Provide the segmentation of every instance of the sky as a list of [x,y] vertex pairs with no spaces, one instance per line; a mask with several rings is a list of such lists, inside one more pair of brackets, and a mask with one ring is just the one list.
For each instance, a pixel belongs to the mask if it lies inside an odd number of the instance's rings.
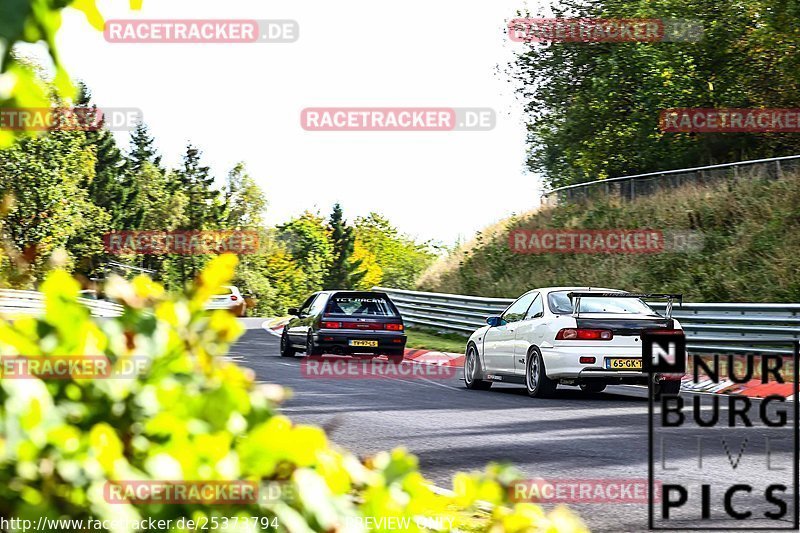
[[[540,178],[525,169],[526,145],[521,103],[503,69],[522,44],[510,42],[504,31],[507,21],[528,5],[522,0],[464,1],[451,0],[390,2],[304,0],[257,2],[250,0],[145,0],[141,12],[129,11],[128,2],[101,0],[97,3],[106,19],[291,19],[299,23],[299,39],[292,43],[180,44],[109,43],[76,10],[67,10],[57,40],[62,59],[73,78],[87,82],[99,107],[139,107],[166,164],[177,165],[188,141],[199,147],[217,179],[222,179],[237,161],[243,161],[268,198],[267,224],[279,223],[310,209],[328,215],[334,202],[340,202],[348,220],[375,211],[389,218],[401,231],[420,239],[431,239],[447,244],[471,238],[477,230],[507,216],[537,207],[541,190]],[[308,107],[478,107],[495,109],[497,124],[491,131],[307,132],[300,125],[300,111]],[[127,133],[116,134],[127,146]]]

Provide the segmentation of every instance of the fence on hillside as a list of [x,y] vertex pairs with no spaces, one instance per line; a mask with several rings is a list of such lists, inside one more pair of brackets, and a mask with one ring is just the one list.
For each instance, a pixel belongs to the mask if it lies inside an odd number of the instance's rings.
[[725,180],[754,179],[780,179],[784,174],[800,170],[800,155],[789,156],[691,168],[656,172],[612,178],[556,188],[542,194],[542,204],[548,206],[585,201],[602,196],[616,196],[628,200],[632,200],[638,197],[650,195],[661,190],[680,187],[687,184],[708,185]]

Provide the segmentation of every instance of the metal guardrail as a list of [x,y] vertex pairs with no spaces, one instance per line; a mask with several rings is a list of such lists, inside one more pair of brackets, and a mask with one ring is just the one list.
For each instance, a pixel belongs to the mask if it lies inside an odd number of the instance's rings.
[[[0,289],[0,316],[11,317],[26,315],[40,315],[44,313],[45,307],[44,294],[34,291]],[[101,300],[78,298],[78,301],[88,308],[93,316],[100,317],[113,317],[122,315],[123,307],[119,304]]]
[[[800,304],[754,303],[686,303],[673,307],[673,317],[679,320],[686,333],[688,349],[698,352],[719,352],[744,353],[756,350],[761,353],[792,354],[789,343],[785,349],[773,347],[759,347],[758,340],[784,340],[788,342],[800,340]],[[439,293],[422,292],[376,287],[373,289],[386,292],[401,312],[406,323],[447,331],[467,334],[484,325],[487,316],[501,314],[514,299],[489,298]],[[651,303],[658,310],[665,310],[666,302]],[[749,344],[742,344],[741,340],[749,340]],[[740,342],[725,344],[735,339]]]
[[759,178],[779,179],[785,173],[800,170],[800,155],[788,156],[698,167],[640,174],[599,180],[556,188],[542,194],[542,205],[553,205],[583,201],[598,196],[617,196],[629,200],[652,194],[660,190],[679,187],[691,183],[703,185],[726,179]]

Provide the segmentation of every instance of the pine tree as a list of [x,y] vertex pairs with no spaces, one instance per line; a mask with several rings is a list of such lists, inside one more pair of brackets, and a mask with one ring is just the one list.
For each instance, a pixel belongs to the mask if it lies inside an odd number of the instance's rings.
[[[183,158],[182,166],[175,174],[174,186],[188,198],[185,214],[186,223],[182,229],[193,230],[219,229],[224,213],[224,206],[220,198],[220,193],[214,186],[214,179],[210,172],[210,167],[201,165],[201,158],[202,152],[189,143]],[[186,257],[182,256],[178,258],[181,280],[184,286],[189,279],[193,278],[202,266],[203,260],[190,255]]]
[[140,122],[135,127],[131,135],[131,146],[129,155],[130,167],[133,172],[138,172],[149,162],[163,172],[164,170],[161,166],[161,158],[154,146],[154,138],[150,135],[148,127],[144,123]]
[[177,173],[177,183],[180,188],[189,199],[189,203],[187,207],[188,225],[187,229],[205,229],[218,227],[222,214],[222,207],[219,197],[219,191],[214,188],[214,179],[211,175],[209,167],[201,165],[201,151],[189,144],[183,157],[183,166]]
[[324,282],[324,289],[350,289],[357,285],[367,272],[361,269],[361,260],[352,260],[355,242],[354,229],[346,224],[340,204],[336,203],[329,220],[329,226],[333,248],[333,257]]
[[[129,207],[134,200],[137,192],[128,175],[128,162],[117,145],[115,137],[105,126],[101,115],[98,121],[99,128],[89,129],[85,132],[86,146],[92,148],[96,156],[94,177],[87,185],[88,192],[94,203],[108,212],[111,216],[111,227],[115,229],[123,229],[128,221]],[[91,109],[95,117],[99,111],[91,101],[91,91],[81,83],[79,95],[76,101],[76,107]]]

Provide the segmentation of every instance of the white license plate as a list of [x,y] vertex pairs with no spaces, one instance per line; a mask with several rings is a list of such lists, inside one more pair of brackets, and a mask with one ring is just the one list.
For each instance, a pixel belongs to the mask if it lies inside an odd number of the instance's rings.
[[349,343],[350,346],[359,347],[378,347],[378,340],[350,340]]

